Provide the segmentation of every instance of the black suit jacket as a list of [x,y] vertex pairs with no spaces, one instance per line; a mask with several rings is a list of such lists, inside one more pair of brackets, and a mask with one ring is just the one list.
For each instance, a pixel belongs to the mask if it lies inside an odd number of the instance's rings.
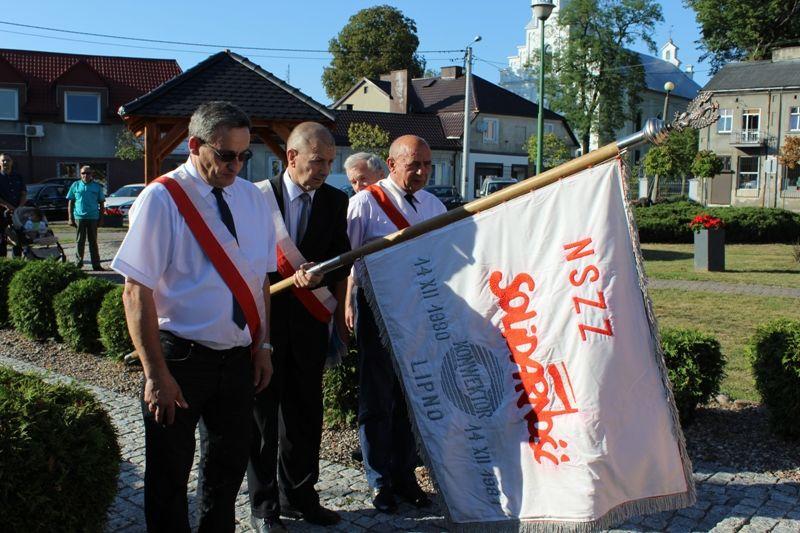
[[[342,191],[324,183],[314,194],[311,206],[311,212],[306,232],[301,242],[296,244],[307,261],[318,263],[332,258],[350,250],[346,218],[348,203],[347,195]],[[321,324],[307,312],[289,289],[271,299],[273,335],[278,334],[281,329],[289,329],[285,319],[291,321],[300,320],[307,324]],[[270,179],[282,217],[284,216],[284,193],[282,185],[282,174]],[[333,292],[334,285],[348,276],[349,268],[341,268],[326,275],[322,281]],[[274,283],[282,279],[276,272],[270,275],[270,283]]]

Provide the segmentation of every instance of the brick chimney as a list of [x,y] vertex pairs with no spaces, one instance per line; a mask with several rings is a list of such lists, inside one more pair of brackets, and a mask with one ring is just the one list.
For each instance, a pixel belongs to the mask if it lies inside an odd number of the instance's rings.
[[463,76],[463,67],[459,66],[448,66],[446,67],[442,67],[440,77],[444,79],[448,78],[453,79]]
[[391,91],[390,112],[395,113],[400,113],[404,114],[408,112],[409,96],[409,84],[408,71],[405,69],[391,71],[388,77],[391,84]]

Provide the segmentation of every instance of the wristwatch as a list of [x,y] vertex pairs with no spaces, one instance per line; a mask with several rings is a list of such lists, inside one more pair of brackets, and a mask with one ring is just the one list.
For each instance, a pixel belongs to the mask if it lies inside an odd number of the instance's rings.
[[268,350],[271,352],[275,351],[274,350],[274,348],[272,344],[265,342],[260,345],[260,349],[267,350]]

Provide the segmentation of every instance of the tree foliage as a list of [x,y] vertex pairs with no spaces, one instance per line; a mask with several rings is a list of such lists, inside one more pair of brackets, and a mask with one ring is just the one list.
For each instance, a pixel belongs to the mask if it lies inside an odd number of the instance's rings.
[[144,151],[142,141],[126,128],[123,128],[118,135],[116,144],[115,155],[118,159],[133,161],[142,159],[144,155]]
[[[571,155],[570,150],[565,141],[553,133],[545,133],[543,139],[543,157],[542,164],[544,169],[553,168],[571,159]],[[529,161],[535,162],[537,155],[537,136],[535,135],[529,137],[525,144],[524,148],[528,153]]]
[[569,27],[569,39],[554,53],[552,81],[549,91],[552,107],[564,114],[580,140],[584,153],[588,152],[590,133],[598,133],[601,145],[614,138],[614,132],[624,126],[627,120],[635,120],[644,87],[644,73],[638,54],[624,48],[641,40],[655,51],[655,44],[652,38],[656,23],[663,20],[660,4],[653,0],[577,0],[570,2],[559,14],[560,25]]
[[712,151],[708,150],[698,151],[691,165],[691,173],[698,178],[712,178],[719,174],[723,168],[723,161]]
[[692,172],[692,165],[697,153],[698,137],[697,130],[689,128],[680,132],[674,130],[662,145],[651,148],[647,153],[644,159],[644,170],[649,175],[656,175],[664,177],[684,177]]
[[731,0],[684,0],[685,5],[694,9],[702,32],[700,43],[707,52],[701,57],[702,61],[711,56],[712,71],[716,71],[729,61],[768,59],[771,48],[800,44],[800,0],[763,0],[753,1]]
[[390,144],[389,134],[379,126],[360,122],[352,122],[348,128],[348,140],[353,151],[358,152],[362,151],[374,153],[378,155],[383,159],[387,158]]
[[386,4],[361,10],[352,16],[336,37],[329,41],[329,51],[333,56],[330,66],[324,68],[322,82],[328,96],[334,100],[341,98],[361,77],[376,78],[381,74],[400,69],[408,69],[410,77],[421,77],[425,68],[425,60],[416,54],[419,43],[415,21],[405,15],[399,10]]
[[794,169],[800,162],[800,136],[787,136],[781,149],[778,158],[779,162],[791,169]]

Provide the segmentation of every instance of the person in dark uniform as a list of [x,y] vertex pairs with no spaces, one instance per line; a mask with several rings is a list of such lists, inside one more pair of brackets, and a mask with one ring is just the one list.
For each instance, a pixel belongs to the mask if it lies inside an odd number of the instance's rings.
[[[7,154],[4,153],[0,155],[0,210],[3,210],[0,214],[0,254],[3,258],[7,256],[7,249],[6,228],[11,222],[11,217],[13,210],[20,206],[25,204],[27,197],[27,190],[23,178],[17,173],[13,171],[13,159]],[[21,247],[15,246],[12,252],[15,257],[21,256]]]
[[[251,523],[258,532],[287,531],[279,516],[298,518],[317,525],[334,525],[341,519],[337,513],[321,506],[314,486],[319,477],[319,455],[323,422],[322,379],[328,344],[330,313],[326,318],[315,315],[292,289],[272,297],[271,325],[274,375],[268,388],[256,397],[254,413],[255,427],[247,476],[251,508]],[[285,246],[297,249],[306,262],[321,262],[350,250],[346,229],[347,197],[345,193],[325,183],[335,157],[335,141],[328,129],[318,123],[304,122],[295,127],[287,140],[287,168],[284,174],[258,185],[267,196],[273,194],[281,213],[279,223],[286,231],[278,231],[278,246],[282,247],[282,232],[291,241]],[[296,287],[298,274],[305,275],[304,282],[326,286],[339,302],[334,315],[340,335],[345,335],[343,303],[348,269],[340,269],[323,277],[307,275],[302,268],[295,276]],[[270,273],[271,284],[282,278]]]

